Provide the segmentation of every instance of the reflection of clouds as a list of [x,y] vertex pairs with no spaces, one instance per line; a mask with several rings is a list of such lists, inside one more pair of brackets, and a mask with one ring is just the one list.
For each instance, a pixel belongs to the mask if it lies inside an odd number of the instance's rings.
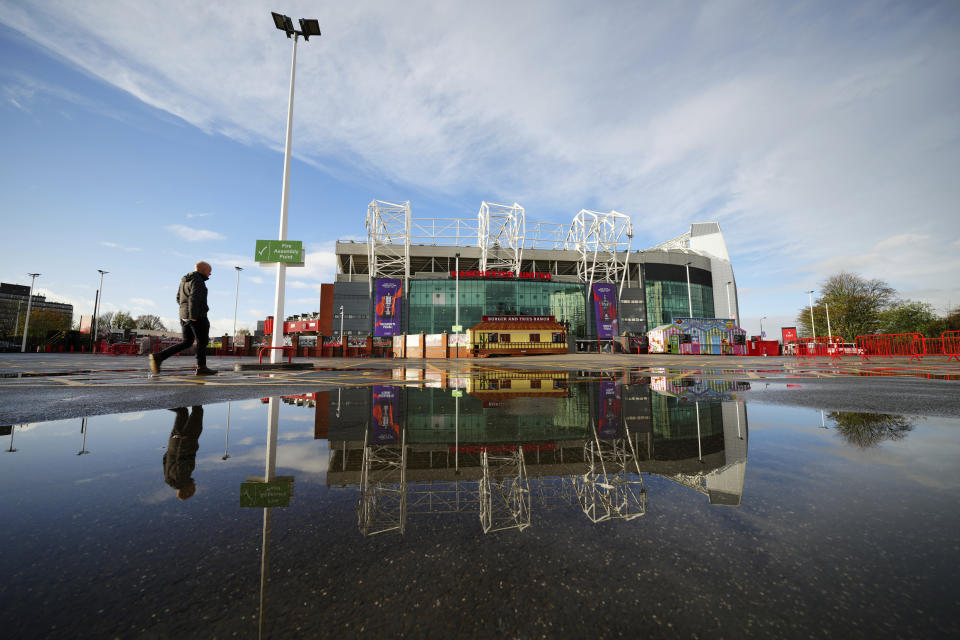
[[284,416],[282,419],[283,422],[308,422],[313,423],[315,419],[312,415],[307,416],[303,415],[297,415],[293,416]]
[[158,504],[176,498],[176,491],[167,486],[163,486],[148,494],[140,497],[140,502],[146,504]]
[[[306,442],[292,443],[287,443],[277,448],[277,474],[282,475],[289,470],[325,477],[328,467],[329,448],[326,440],[311,440]],[[232,454],[227,462],[231,465],[241,465],[248,464],[252,466],[264,464],[265,454],[264,448],[255,448],[239,454]],[[198,459],[198,463],[221,464],[221,468],[226,468],[219,454],[211,454],[203,459]]]
[[116,477],[120,474],[112,472],[106,472],[90,478],[86,478],[80,479],[74,481],[75,484],[81,484],[90,483],[102,479],[107,479]]
[[266,408],[267,405],[262,403],[259,399],[254,399],[256,400],[251,400],[237,403],[233,405],[242,410],[250,410],[262,407]]
[[139,413],[125,414],[121,414],[117,416],[117,422],[130,422],[140,420],[146,416],[146,412],[137,412]]

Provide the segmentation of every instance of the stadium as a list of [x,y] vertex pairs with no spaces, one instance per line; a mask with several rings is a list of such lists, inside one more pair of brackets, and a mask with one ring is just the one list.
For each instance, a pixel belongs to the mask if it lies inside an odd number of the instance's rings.
[[736,282],[720,226],[715,222],[693,223],[687,233],[642,251],[633,247],[634,230],[630,217],[621,213],[581,210],[569,224],[528,221],[523,206],[482,202],[477,216],[468,218],[413,218],[409,202],[396,203],[375,200],[367,207],[366,242],[337,241],[335,282],[322,285],[320,313],[286,318],[284,333],[298,334],[301,347],[313,335],[339,340],[341,332],[352,343],[371,338],[381,340],[401,335],[455,333],[487,321],[535,317],[561,324],[578,347],[616,339],[645,337],[648,331],[684,317],[739,319]]

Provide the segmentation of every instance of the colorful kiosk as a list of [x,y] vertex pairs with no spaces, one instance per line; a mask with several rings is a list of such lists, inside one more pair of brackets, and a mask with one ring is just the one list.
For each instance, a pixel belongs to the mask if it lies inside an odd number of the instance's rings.
[[481,322],[467,330],[470,357],[549,354],[567,354],[567,330],[563,325],[555,320],[554,316],[482,316]]
[[648,332],[649,353],[664,353],[694,355],[747,355],[746,332],[735,324],[734,319],[706,318],[676,318],[672,324],[662,325]]

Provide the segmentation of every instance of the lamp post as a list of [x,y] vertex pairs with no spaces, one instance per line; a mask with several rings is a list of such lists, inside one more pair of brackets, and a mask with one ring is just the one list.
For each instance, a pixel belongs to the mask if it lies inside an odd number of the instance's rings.
[[95,300],[94,314],[91,332],[91,353],[93,351],[96,341],[98,326],[98,317],[99,307],[102,300],[102,290],[103,276],[109,272],[99,269],[97,270],[100,275],[100,280]]
[[813,294],[814,290],[808,290],[810,315],[811,323],[811,327],[812,337],[816,337],[813,309],[812,292]]
[[825,307],[826,317],[828,329],[828,337],[832,339],[832,332],[830,320],[829,307],[828,303],[824,302]]
[[37,273],[29,273],[28,275],[32,278],[27,307],[24,327],[22,339],[21,352],[22,353],[26,352],[26,347],[28,332],[31,309],[33,292],[35,280],[41,274]]
[[235,352],[236,346],[236,337],[237,333],[236,328],[237,319],[238,303],[239,282],[240,272],[244,269],[239,266],[235,266],[236,274],[235,304],[235,308],[233,328],[233,346]]
[[685,264],[686,270],[686,274],[688,294],[688,305],[689,317],[692,318],[693,317],[692,306],[692,299],[690,277],[690,267],[691,261],[689,261]]
[[343,305],[339,305],[340,323],[340,331],[341,353],[341,357],[344,357],[345,351],[345,346],[344,327],[343,329],[344,321],[344,309]]
[[[299,19],[300,30],[295,30],[291,17],[273,12],[271,14],[276,28],[285,32],[288,38],[292,38],[293,42],[288,104],[281,204],[281,217],[279,231],[279,241],[287,240],[287,224],[289,197],[289,183],[292,129],[297,41],[300,35],[308,42],[310,36],[321,36],[317,19]],[[278,324],[283,321],[286,264],[278,261],[277,266],[274,317]],[[274,330],[272,337],[271,363],[279,363],[282,359],[282,331]]]

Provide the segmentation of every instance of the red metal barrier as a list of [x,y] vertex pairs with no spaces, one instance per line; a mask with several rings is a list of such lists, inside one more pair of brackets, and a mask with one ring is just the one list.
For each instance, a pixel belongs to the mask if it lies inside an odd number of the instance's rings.
[[277,347],[269,346],[259,347],[258,353],[259,359],[258,361],[261,365],[263,356],[267,351],[272,350],[280,350],[284,352],[288,355],[288,362],[292,363],[292,360],[294,348],[291,346],[283,346]]
[[903,333],[901,334],[882,334],[857,336],[856,341],[857,348],[864,360],[874,357],[905,357],[909,356],[911,360],[916,359],[922,359],[925,352],[924,337],[918,333]]
[[841,359],[843,355],[855,355],[858,353],[857,349],[844,342],[842,336],[822,337],[810,337],[800,338],[796,344],[794,354],[799,358],[829,357],[833,360],[837,360]]
[[[924,338],[924,355],[944,355],[948,356],[948,361],[956,359],[960,362],[960,332],[945,332],[941,338]],[[947,335],[948,333],[956,335]]]

